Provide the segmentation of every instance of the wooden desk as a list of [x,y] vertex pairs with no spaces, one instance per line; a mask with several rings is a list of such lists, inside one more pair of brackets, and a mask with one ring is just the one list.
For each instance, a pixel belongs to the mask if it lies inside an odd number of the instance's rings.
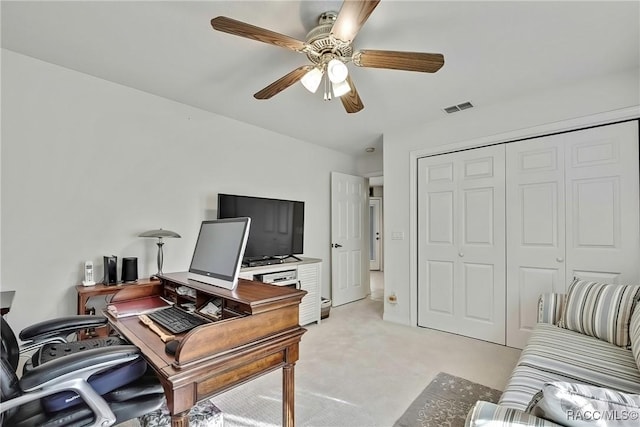
[[88,301],[91,297],[113,295],[123,289],[130,287],[152,287],[157,286],[160,284],[159,280],[141,279],[136,282],[116,285],[110,285],[98,284],[90,286],[76,285],[77,299],[77,314],[80,315],[88,314],[89,312],[86,306]]
[[[306,330],[298,325],[298,313],[300,301],[306,292],[285,287],[281,287],[240,279],[238,287],[233,291],[186,279],[186,273],[160,274],[161,287],[125,288],[113,296],[112,303],[146,295],[159,294],[178,303],[195,302],[198,308],[214,298],[220,298],[223,304],[222,319],[199,327],[178,336],[181,341],[174,357],[165,353],[165,345],[156,334],[149,329],[135,317],[116,319],[109,315],[111,325],[133,344],[139,347],[149,364],[154,369],[164,388],[169,409],[172,415],[172,427],[188,426],[188,411],[198,402],[273,370],[283,368],[283,426],[294,427],[294,366],[299,357],[299,343]],[[196,297],[177,294],[176,289],[181,286],[186,286],[196,291]]]

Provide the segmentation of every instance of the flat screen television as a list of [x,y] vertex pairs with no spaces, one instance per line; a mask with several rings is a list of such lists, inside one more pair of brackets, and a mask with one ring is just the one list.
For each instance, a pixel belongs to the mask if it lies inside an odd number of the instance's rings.
[[225,194],[218,194],[218,218],[251,217],[251,226],[244,256],[244,263],[250,265],[256,261],[283,260],[303,253],[304,228],[304,202],[300,201],[285,200],[237,195]]

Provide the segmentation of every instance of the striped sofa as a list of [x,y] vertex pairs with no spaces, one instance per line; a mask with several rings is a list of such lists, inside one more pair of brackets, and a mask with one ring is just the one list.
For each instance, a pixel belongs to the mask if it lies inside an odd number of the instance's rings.
[[[523,350],[504,392],[497,404],[478,401],[468,414],[466,427],[537,426],[557,426],[558,424],[533,416],[525,411],[532,399],[542,388],[545,383],[559,381],[584,384],[608,388],[627,393],[640,394],[640,369],[632,350],[618,346],[594,337],[556,326],[561,317],[566,300],[565,296],[560,294],[545,294],[540,297],[538,304],[538,321],[526,346]],[[637,304],[638,313],[634,313],[633,319],[640,319],[640,304]]]

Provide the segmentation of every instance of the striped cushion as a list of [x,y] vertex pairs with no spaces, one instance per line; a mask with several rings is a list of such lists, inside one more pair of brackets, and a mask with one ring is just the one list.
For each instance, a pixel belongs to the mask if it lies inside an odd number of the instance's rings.
[[609,284],[587,281],[574,278],[568,292],[564,313],[560,322],[559,326],[600,339],[621,347],[627,347],[629,343],[629,320],[635,303],[640,295],[640,285],[627,285]]
[[552,427],[560,425],[536,417],[519,410],[505,407],[482,401],[478,401],[471,410],[468,415],[465,427],[510,427],[514,426],[523,427],[529,426],[536,427]]
[[630,334],[631,348],[637,364],[639,370],[640,368],[640,302],[634,310],[631,317],[630,324],[630,328],[629,332]]
[[566,299],[566,295],[557,293],[545,293],[540,296],[538,302],[538,314],[537,323],[547,323],[555,325],[560,321],[564,308]]
[[552,325],[541,323],[536,325],[527,345],[523,351],[501,398],[499,404],[524,410],[532,398],[546,382],[565,381],[605,387],[636,394],[640,393],[640,372],[631,351],[591,337]]
[[545,384],[542,389],[532,400],[526,411],[538,417],[557,422],[567,426],[587,426],[608,425],[605,421],[611,421],[618,427],[638,427],[640,418],[640,395],[628,394],[605,388],[565,382],[555,382]]

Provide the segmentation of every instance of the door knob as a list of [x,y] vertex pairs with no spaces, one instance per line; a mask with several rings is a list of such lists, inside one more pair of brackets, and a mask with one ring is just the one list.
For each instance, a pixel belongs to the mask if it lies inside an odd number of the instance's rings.
[[557,257],[556,260],[557,262],[561,263],[565,260],[561,257]]
[[337,244],[332,244],[331,246],[335,248],[339,248],[343,246],[342,245],[335,243]]
[[464,253],[463,252],[459,252],[458,255],[460,257],[464,257]]

